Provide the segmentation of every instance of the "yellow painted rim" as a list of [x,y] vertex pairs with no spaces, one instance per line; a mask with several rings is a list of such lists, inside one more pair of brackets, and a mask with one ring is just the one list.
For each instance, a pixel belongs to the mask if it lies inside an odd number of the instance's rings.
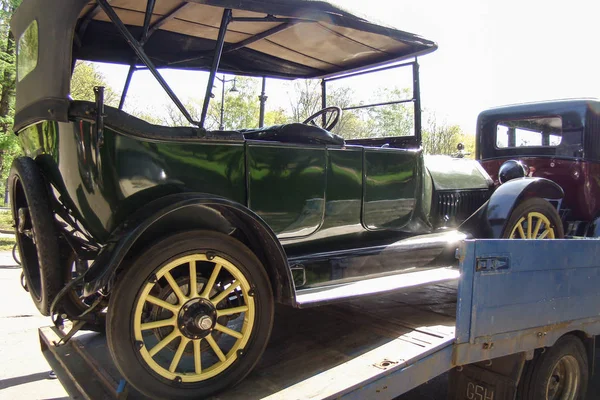
[[[135,340],[144,344],[139,350],[141,356],[148,366],[156,373],[165,378],[183,382],[197,382],[211,378],[223,372],[235,362],[238,356],[238,350],[243,350],[250,339],[255,319],[255,302],[253,297],[249,294],[251,287],[245,276],[234,264],[223,258],[216,256],[209,260],[206,254],[193,254],[178,258],[161,267],[156,274],[156,281],[147,283],[139,296],[136,304],[133,323]],[[231,308],[217,310],[217,317],[244,312],[244,320],[240,332],[233,330],[217,323],[213,329],[238,339],[228,352],[224,354],[210,332],[206,337],[199,339],[190,339],[184,336],[177,325],[177,315],[185,303],[194,298],[203,298],[211,302],[214,307],[236,288],[241,288],[245,305]],[[150,295],[151,290],[163,276],[167,281],[172,291],[178,298],[178,304],[172,304]],[[146,303],[159,306],[173,314],[169,319],[142,323],[142,311]],[[173,331],[153,347],[148,350],[141,331],[173,326]],[[172,270],[187,263],[189,267],[189,296],[185,295],[176,283],[171,274]],[[168,369],[160,365],[154,360],[154,356],[160,352],[176,338],[180,338],[179,346],[173,354],[171,363]],[[197,267],[196,262],[208,261],[214,264],[213,270],[201,293],[197,293]],[[213,289],[219,273],[222,269],[227,270],[235,280],[229,287],[210,298],[210,294]],[[201,343],[204,339],[220,361],[203,370],[201,363]],[[183,354],[190,345],[193,349],[194,365],[195,372],[177,372]]]
[[[555,233],[549,219],[544,214],[537,212],[531,212],[520,218],[512,229],[509,238],[512,239],[555,239]],[[526,221],[526,226],[522,225]]]

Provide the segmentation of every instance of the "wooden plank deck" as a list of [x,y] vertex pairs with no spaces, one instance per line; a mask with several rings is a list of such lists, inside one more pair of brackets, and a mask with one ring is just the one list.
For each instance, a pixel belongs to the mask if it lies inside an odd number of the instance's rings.
[[[340,304],[299,310],[281,306],[276,308],[275,323],[268,347],[254,371],[238,386],[213,398],[216,399],[323,399],[341,396],[356,387],[363,386],[389,371],[404,367],[452,343],[455,335],[456,283],[445,283],[415,289],[411,291],[355,300]],[[77,380],[64,386],[76,387],[84,398],[115,398],[120,376],[109,355],[103,335],[92,333],[79,334],[65,346],[57,347],[52,344],[57,338],[54,328],[40,328],[40,338],[46,349],[44,353],[51,363],[67,369],[58,375],[61,380]],[[128,399],[144,398],[130,387]],[[81,379],[83,375],[94,379]],[[390,398],[400,395],[396,392]]]

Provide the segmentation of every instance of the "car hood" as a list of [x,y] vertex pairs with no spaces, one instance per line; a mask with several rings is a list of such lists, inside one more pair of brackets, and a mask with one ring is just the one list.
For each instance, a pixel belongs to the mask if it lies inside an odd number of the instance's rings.
[[493,185],[493,181],[487,173],[476,160],[460,158],[453,158],[449,156],[434,155],[432,156],[425,156],[424,161],[426,167],[432,178],[435,190],[454,190],[477,189],[488,189]]

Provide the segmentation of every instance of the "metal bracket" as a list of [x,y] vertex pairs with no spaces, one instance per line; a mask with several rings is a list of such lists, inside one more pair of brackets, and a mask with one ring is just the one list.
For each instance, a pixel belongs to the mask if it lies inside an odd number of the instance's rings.
[[478,258],[476,264],[476,271],[489,272],[506,270],[510,269],[510,260],[508,256],[496,256],[492,257],[488,257]]

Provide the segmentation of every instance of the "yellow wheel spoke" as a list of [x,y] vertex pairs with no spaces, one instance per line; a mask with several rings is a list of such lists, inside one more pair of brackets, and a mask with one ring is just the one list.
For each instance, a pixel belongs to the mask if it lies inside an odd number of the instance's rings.
[[533,239],[532,232],[533,216],[530,212],[527,217],[527,238],[529,239]]
[[197,282],[196,261],[194,260],[189,262],[190,281],[189,290],[189,299],[194,298],[198,296]]
[[175,372],[180,361],[183,353],[186,347],[190,340],[182,336],[181,339],[180,343],[174,356],[170,365],[169,370],[171,372]]
[[217,344],[212,336],[213,335],[207,335],[206,339],[210,346],[217,356],[221,362],[227,361],[226,360],[226,358],[224,354]]
[[[154,273],[163,288],[157,287],[157,282],[144,284],[136,301],[133,319],[133,327],[136,344],[141,344],[139,353],[147,368],[170,382],[174,380],[190,384],[204,382],[227,373],[237,359],[236,355],[247,348],[252,341],[257,312],[255,299],[247,294],[252,285],[247,276],[232,262],[217,255],[213,257],[202,252],[174,258],[157,268]],[[224,308],[215,310],[216,318],[232,318],[244,314],[240,326],[228,326],[223,322],[216,322],[212,334],[200,339],[192,339],[184,335],[181,327],[178,323],[178,315],[192,298],[194,303],[205,300]],[[241,288],[241,303],[233,305],[225,305],[227,298],[236,295]],[[202,357],[206,355],[217,360],[209,365],[203,365]],[[158,296],[157,289],[170,297]],[[152,311],[153,318],[144,319]],[[512,234],[517,235],[515,226]],[[234,342],[232,346],[224,343]],[[206,277],[199,280],[200,275]],[[222,336],[224,342],[219,341]]]
[[222,316],[226,316],[244,312],[247,312],[249,308],[247,307],[249,306],[238,306],[240,307],[236,307],[225,309],[218,309],[217,312],[217,318]]
[[179,311],[179,307],[150,295],[148,295],[145,300],[151,303],[159,306],[172,312],[176,315]]
[[165,272],[164,276],[173,291],[176,295],[179,301],[179,304],[184,304],[187,299],[186,297],[181,290],[179,286],[170,273],[171,272]]
[[201,374],[202,370],[201,365],[201,341],[202,339],[198,340],[194,340],[193,342],[194,354],[194,360],[195,370],[196,374]]
[[541,226],[544,221],[540,218],[537,222],[533,231],[532,238],[537,238],[539,234],[539,231]]
[[539,239],[544,239],[549,236],[550,238],[554,238],[554,234],[553,229],[549,228],[548,227],[539,237]]
[[233,337],[240,339],[243,337],[243,334],[241,333],[226,327],[217,323],[214,329]]
[[518,231],[521,239],[526,239],[526,236],[522,226],[522,223],[524,219],[522,219],[518,222],[517,229]]
[[176,318],[174,315],[173,317],[168,319],[155,321],[141,324],[141,329],[142,331],[151,329],[155,329],[164,327],[169,326],[175,326],[176,322]]
[[215,266],[211,275],[201,295],[201,297],[208,299],[214,285],[217,279],[217,278],[222,266],[219,264],[215,264]]
[[220,302],[224,299],[239,285],[237,280],[234,280],[228,288],[224,290],[220,293],[214,298],[209,300],[215,305]]
[[153,356],[163,349],[163,348],[171,342],[177,337],[180,336],[180,335],[177,329],[174,329],[171,333],[164,338],[157,344],[151,349],[150,348],[149,353],[152,357]]

